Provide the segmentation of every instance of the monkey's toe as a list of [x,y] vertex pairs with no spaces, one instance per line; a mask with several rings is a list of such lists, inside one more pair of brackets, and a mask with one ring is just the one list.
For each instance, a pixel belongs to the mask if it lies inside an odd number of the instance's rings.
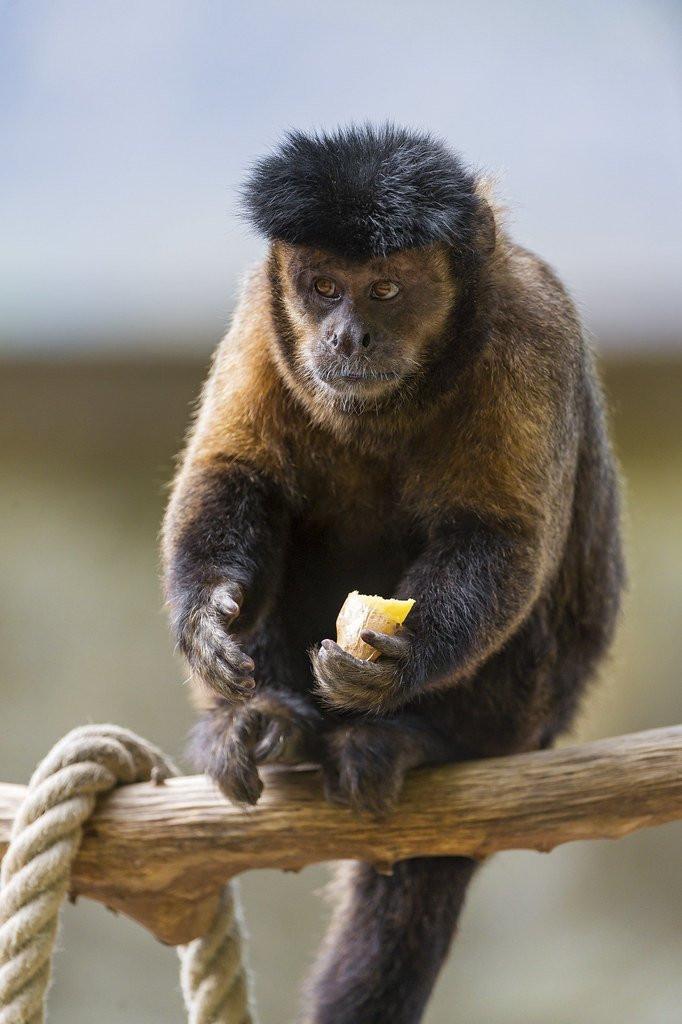
[[227,775],[216,779],[221,792],[234,804],[254,806],[258,801],[263,791],[263,784],[256,771],[246,776]]
[[368,724],[342,728],[330,737],[324,767],[324,784],[326,798],[332,803],[350,807],[357,812],[383,818],[392,811],[400,795],[405,773],[401,758],[387,746],[382,735],[377,733]]

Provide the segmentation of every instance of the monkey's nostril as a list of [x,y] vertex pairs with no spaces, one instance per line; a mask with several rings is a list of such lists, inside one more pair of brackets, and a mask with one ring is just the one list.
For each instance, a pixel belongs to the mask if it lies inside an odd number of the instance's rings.
[[369,347],[371,340],[370,334],[368,333],[367,333],[363,335],[362,342],[362,346],[365,348]]
[[330,339],[330,343],[333,347],[337,347],[338,343],[338,337],[336,333],[335,333],[331,335]]

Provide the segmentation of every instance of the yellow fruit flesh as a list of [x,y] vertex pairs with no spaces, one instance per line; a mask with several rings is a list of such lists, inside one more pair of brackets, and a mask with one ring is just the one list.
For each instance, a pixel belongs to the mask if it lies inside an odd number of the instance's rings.
[[360,601],[364,604],[369,606],[386,617],[397,624],[402,624],[405,620],[415,602],[414,599],[401,600],[395,599],[385,599],[376,595],[362,595],[357,592],[351,592]]
[[362,595],[355,591],[348,595],[339,613],[337,620],[337,641],[344,650],[362,660],[376,660],[380,653],[360,639],[362,632],[368,629],[391,635],[397,632],[398,627],[404,622],[415,602],[414,599],[402,600],[382,598],[376,595]]

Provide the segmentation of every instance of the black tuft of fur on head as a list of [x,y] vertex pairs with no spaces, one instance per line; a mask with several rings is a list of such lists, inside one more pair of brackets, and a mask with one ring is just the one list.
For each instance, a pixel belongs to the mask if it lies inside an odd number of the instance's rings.
[[474,255],[476,215],[481,203],[475,191],[476,179],[460,160],[432,135],[387,124],[382,126],[353,126],[330,133],[305,134],[299,131],[289,132],[278,149],[255,164],[241,194],[250,221],[268,238],[325,249],[345,258],[359,260],[386,255],[397,250],[443,242],[464,257]]

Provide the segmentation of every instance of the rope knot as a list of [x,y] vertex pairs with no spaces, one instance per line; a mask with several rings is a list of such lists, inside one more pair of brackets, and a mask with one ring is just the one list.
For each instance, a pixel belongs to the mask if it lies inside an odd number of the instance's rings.
[[[45,997],[49,984],[60,909],[69,892],[72,866],[80,847],[84,823],[92,816],[98,797],[119,785],[152,780],[157,784],[178,773],[173,763],[161,750],[130,731],[113,725],[88,725],[72,730],[56,744],[38,766],[29,783],[27,795],[14,820],[10,841],[0,869],[0,1024],[42,1024],[45,1018]],[[235,883],[226,887],[215,921],[206,936],[177,949],[181,960],[181,985],[190,1024],[252,1024],[247,979],[241,956],[241,924],[235,905]]]

